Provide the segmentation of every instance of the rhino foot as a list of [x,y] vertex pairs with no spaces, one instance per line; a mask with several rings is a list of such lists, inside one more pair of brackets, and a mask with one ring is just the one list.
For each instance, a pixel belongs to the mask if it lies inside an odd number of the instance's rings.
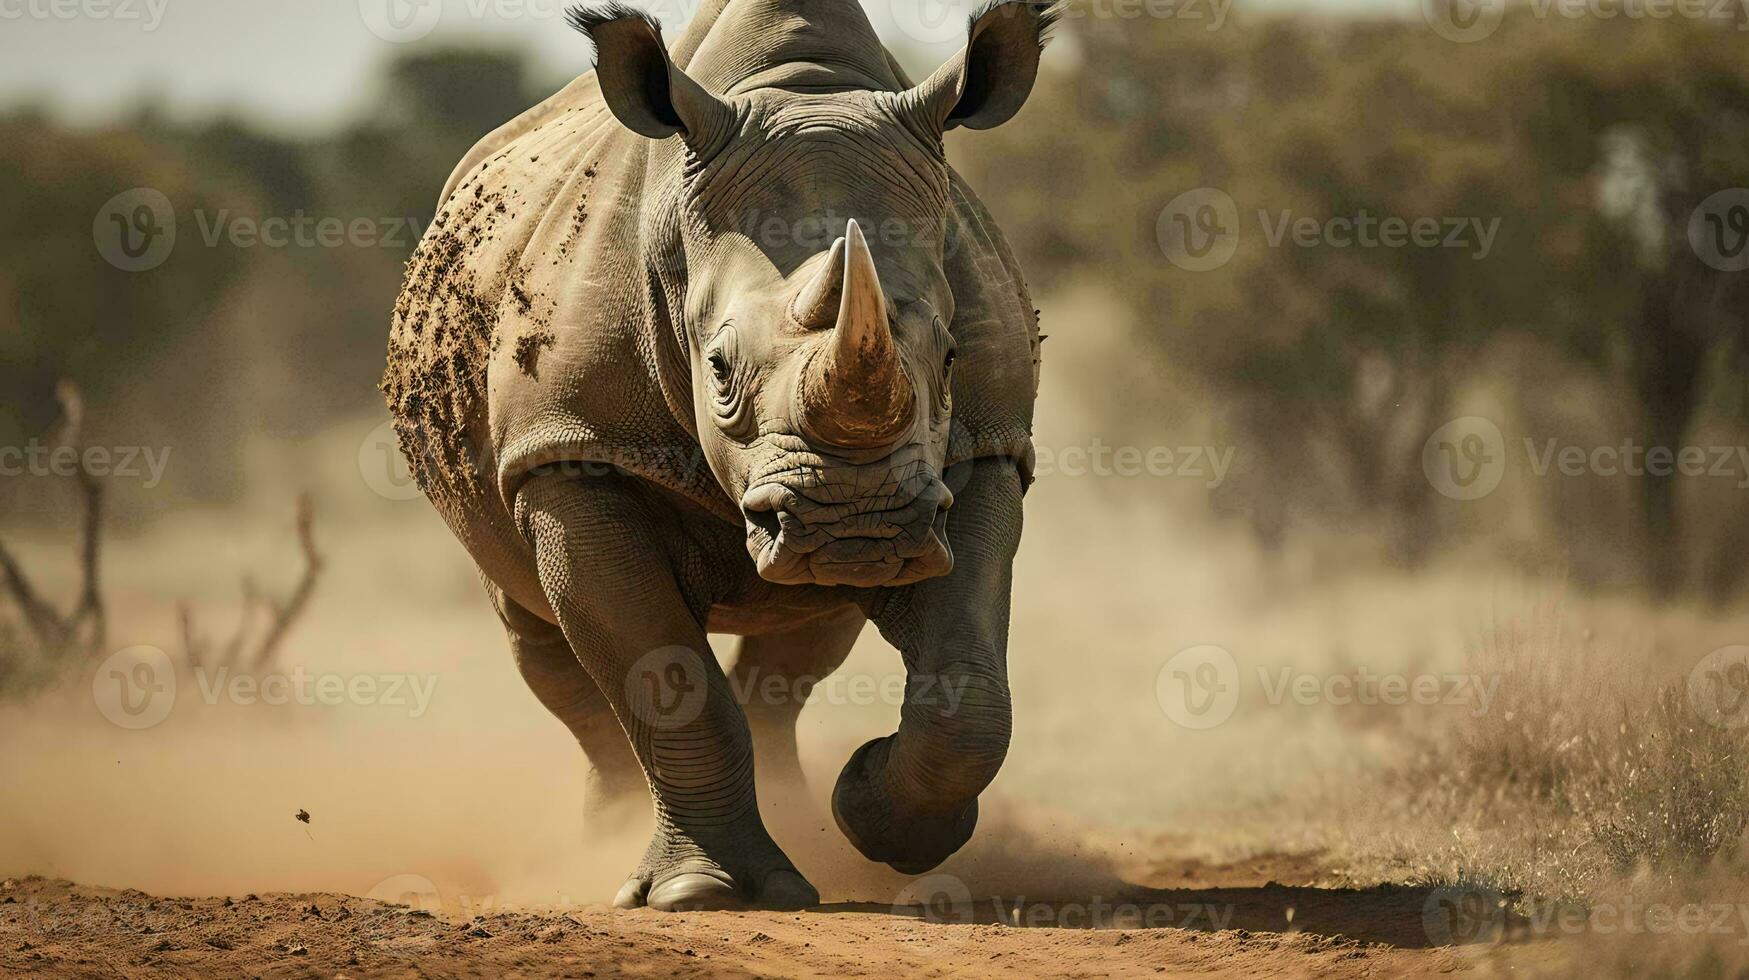
[[832,798],[832,811],[838,826],[850,843],[869,860],[885,863],[905,875],[920,875],[941,864],[969,840],[977,825],[978,804],[975,798],[968,804],[943,811],[905,814],[896,811],[892,795],[878,785],[873,774],[879,772],[890,737],[867,742],[853,755],[841,773]]
[[818,892],[767,837],[765,842],[751,847],[720,846],[708,852],[694,843],[665,840],[660,830],[650,854],[685,855],[667,859],[647,857],[642,868],[621,887],[613,905],[623,909],[647,907],[663,911],[688,911],[761,909],[794,910],[819,904]]

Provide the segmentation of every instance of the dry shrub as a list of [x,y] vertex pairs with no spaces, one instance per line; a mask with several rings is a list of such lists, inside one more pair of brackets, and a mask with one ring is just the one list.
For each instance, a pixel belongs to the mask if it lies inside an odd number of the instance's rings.
[[1592,839],[1620,872],[1642,867],[1673,873],[1702,869],[1718,858],[1736,856],[1749,816],[1749,747],[1742,731],[1721,728],[1695,718],[1683,691],[1666,686],[1630,722],[1617,728],[1605,770],[1596,771],[1572,792],[1571,807],[1587,821]]
[[1692,711],[1682,683],[1628,666],[1649,661],[1598,648],[1588,635],[1574,636],[1560,626],[1558,608],[1536,615],[1528,625],[1515,622],[1490,626],[1476,647],[1474,671],[1501,678],[1496,699],[1487,712],[1405,732],[1406,760],[1388,771],[1347,821],[1340,850],[1375,877],[1408,876],[1431,884],[1477,883],[1509,895],[1587,901],[1607,890],[1675,886],[1717,869],[1742,870],[1749,811],[1749,729],[1712,725]]

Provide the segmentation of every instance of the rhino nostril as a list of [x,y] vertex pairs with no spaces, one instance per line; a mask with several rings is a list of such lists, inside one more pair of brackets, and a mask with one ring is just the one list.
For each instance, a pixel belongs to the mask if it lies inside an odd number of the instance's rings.
[[943,512],[950,510],[954,505],[955,499],[951,490],[944,484],[938,484],[934,491],[937,496],[936,504],[939,510]]
[[761,530],[773,541],[778,539],[781,529],[779,511],[744,508],[744,515],[747,522],[751,527]]

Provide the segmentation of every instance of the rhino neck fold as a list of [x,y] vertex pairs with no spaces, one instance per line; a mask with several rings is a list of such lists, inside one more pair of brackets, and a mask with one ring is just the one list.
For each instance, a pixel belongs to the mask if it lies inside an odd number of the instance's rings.
[[713,0],[700,9],[674,48],[673,59],[704,87],[719,94],[732,94],[762,87],[854,88],[896,90],[901,87],[882,44],[857,0]]

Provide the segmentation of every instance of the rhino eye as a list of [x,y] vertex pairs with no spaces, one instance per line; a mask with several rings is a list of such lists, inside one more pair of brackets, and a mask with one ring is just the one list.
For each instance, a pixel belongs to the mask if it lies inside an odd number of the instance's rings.
[[707,348],[706,364],[711,376],[711,382],[704,393],[719,426],[732,436],[741,437],[750,433],[755,423],[752,410],[752,399],[745,396],[751,366],[737,355],[738,339],[732,324],[726,324]]
[[707,346],[706,364],[719,393],[727,393],[733,386],[735,379],[734,361],[737,344],[737,334],[732,321],[726,322]]

